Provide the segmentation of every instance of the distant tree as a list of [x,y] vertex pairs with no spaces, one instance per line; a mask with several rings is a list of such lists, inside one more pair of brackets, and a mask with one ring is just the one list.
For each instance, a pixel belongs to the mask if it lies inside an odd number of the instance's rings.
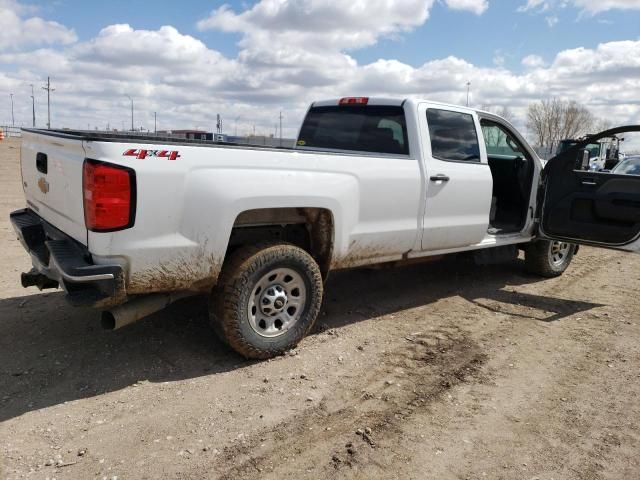
[[593,130],[592,134],[593,133],[598,133],[609,129],[613,127],[613,124],[607,119],[602,118],[598,118],[594,123]]
[[499,108],[496,114],[501,117],[512,123],[513,123],[516,118],[515,114],[512,111],[508,106],[504,106],[500,108]]
[[483,110],[492,113],[501,117],[512,123],[513,123],[516,117],[512,110],[507,106],[496,106],[485,104],[481,106],[481,110]]
[[574,101],[569,101],[553,98],[554,99],[540,101],[529,105],[527,113],[527,127],[533,137],[536,147],[548,149],[548,153],[554,152],[560,140],[578,137],[590,133],[595,123],[595,118],[587,108]]

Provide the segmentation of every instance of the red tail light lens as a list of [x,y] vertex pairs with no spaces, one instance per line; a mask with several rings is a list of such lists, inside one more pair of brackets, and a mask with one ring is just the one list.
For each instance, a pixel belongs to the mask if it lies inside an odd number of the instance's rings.
[[339,104],[340,106],[349,105],[367,105],[370,98],[366,97],[346,97],[341,99],[340,98]]
[[135,207],[135,176],[134,171],[128,168],[86,159],[83,168],[83,188],[85,223],[88,230],[100,232],[119,230],[131,227],[134,221]]

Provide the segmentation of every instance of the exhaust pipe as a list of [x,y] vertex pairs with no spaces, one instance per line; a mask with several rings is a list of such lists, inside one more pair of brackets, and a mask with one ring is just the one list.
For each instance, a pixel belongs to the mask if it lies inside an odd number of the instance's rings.
[[102,312],[101,321],[102,327],[107,330],[116,330],[133,323],[151,314],[161,310],[178,300],[193,295],[191,292],[176,292],[174,293],[163,293],[151,294],[138,298],[132,300],[110,310]]
[[38,272],[32,269],[31,272],[21,273],[21,285],[26,288],[33,286],[37,286],[41,290],[54,288],[58,288],[59,285],[57,281],[53,280]]

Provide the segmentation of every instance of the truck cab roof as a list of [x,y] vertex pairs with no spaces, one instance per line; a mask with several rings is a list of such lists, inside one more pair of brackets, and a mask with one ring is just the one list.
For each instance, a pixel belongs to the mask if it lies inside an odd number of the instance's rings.
[[383,106],[402,106],[408,103],[411,104],[415,104],[427,102],[431,104],[440,105],[447,108],[464,109],[471,111],[481,111],[469,107],[441,102],[434,101],[427,99],[415,97],[396,98],[392,97],[340,97],[316,101],[311,104],[311,107],[336,106],[346,103],[347,100],[360,100],[363,102],[354,102],[355,104]]

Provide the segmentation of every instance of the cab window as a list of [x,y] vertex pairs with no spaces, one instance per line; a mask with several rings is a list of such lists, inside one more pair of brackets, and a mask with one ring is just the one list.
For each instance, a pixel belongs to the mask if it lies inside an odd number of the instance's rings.
[[488,156],[524,157],[525,153],[519,143],[510,132],[509,132],[500,125],[494,123],[482,122],[482,131]]
[[311,108],[303,123],[297,144],[298,148],[326,149],[401,155],[409,155],[409,149],[404,109],[399,106],[383,106],[370,105],[366,106],[324,106]]
[[427,109],[427,116],[428,125],[431,144],[432,156],[437,159],[449,161],[457,161],[480,162],[480,153],[478,137],[473,116],[469,114],[437,109]]

